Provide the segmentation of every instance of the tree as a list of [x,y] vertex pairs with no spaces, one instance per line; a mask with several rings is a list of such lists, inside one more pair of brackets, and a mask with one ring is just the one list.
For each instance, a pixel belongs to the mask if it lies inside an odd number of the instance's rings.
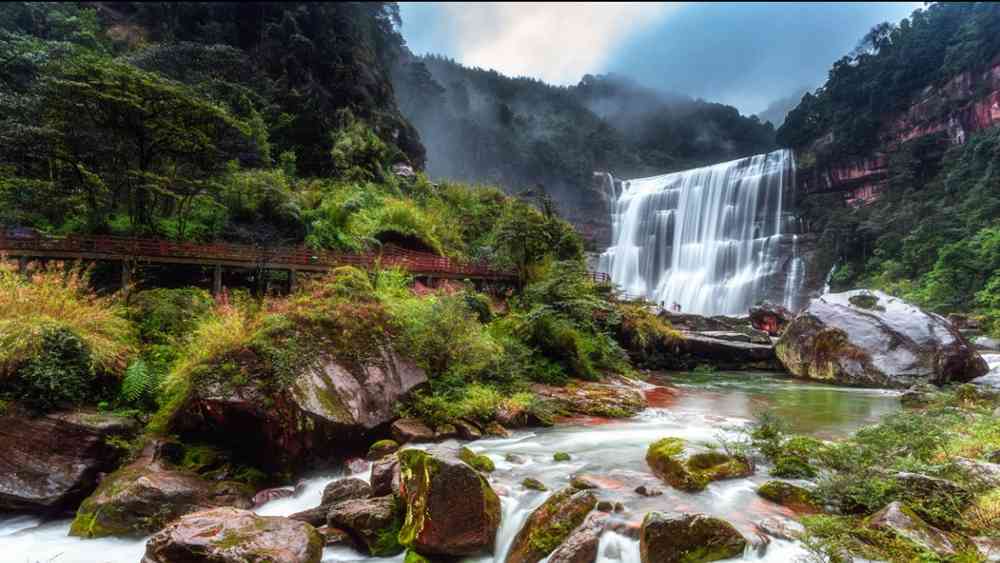
[[94,55],[83,55],[61,63],[37,84],[35,112],[30,118],[38,120],[42,127],[33,130],[22,127],[8,127],[0,133],[0,140],[12,142],[26,150],[16,162],[22,175],[48,177],[68,195],[82,195],[91,229],[103,229],[109,213],[117,208],[126,207],[133,229],[155,231],[155,216],[175,214],[182,220],[195,197],[215,190],[214,177],[222,172],[228,160],[256,154],[249,125],[233,117],[227,110],[199,96],[186,87],[129,65]]

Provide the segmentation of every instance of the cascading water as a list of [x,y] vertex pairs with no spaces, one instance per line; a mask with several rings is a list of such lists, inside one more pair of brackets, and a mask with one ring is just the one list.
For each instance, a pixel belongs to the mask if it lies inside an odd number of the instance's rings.
[[788,271],[785,282],[783,306],[790,310],[796,310],[801,289],[804,279],[804,264],[802,259],[798,253],[798,235],[793,235],[792,250],[792,254]]
[[704,314],[740,314],[745,312],[761,294],[763,280],[779,268],[779,243],[783,232],[782,197],[794,174],[794,160],[790,150],[780,150],[706,167],[658,176],[630,180],[625,183],[614,206],[613,245],[601,256],[601,267],[627,295],[647,298],[669,309],[676,303],[683,311]]

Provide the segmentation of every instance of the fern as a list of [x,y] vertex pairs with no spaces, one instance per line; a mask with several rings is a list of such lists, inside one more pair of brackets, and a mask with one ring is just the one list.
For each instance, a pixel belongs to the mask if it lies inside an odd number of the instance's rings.
[[156,375],[153,371],[149,369],[146,363],[141,359],[133,362],[126,370],[120,389],[120,396],[123,402],[130,403],[135,403],[151,396],[156,386]]

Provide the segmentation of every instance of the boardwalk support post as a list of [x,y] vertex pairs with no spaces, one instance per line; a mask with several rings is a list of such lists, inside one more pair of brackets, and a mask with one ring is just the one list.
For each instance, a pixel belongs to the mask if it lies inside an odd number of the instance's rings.
[[123,292],[129,291],[128,290],[131,279],[131,272],[128,260],[123,259],[121,262],[121,288]]
[[212,291],[213,295],[217,296],[222,293],[222,267],[219,263],[214,266],[213,277],[213,286]]
[[23,276],[27,274],[28,264],[28,256],[20,256],[18,259],[18,270],[19,274]]
[[291,294],[295,292],[297,288],[297,269],[290,269],[288,273],[288,293]]

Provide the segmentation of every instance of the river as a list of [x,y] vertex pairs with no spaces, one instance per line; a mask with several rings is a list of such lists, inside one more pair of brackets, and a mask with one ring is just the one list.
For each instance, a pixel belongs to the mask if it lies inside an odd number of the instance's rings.
[[[541,481],[554,491],[567,484],[573,474],[584,473],[601,479],[605,488],[597,491],[599,499],[622,503],[625,510],[612,516],[626,525],[637,525],[647,511],[697,511],[727,519],[756,544],[759,540],[752,524],[766,517],[788,518],[792,513],[755,495],[755,487],[768,480],[766,467],[759,466],[751,478],[716,482],[700,493],[681,493],[651,477],[644,460],[647,445],[661,437],[674,436],[695,442],[718,443],[719,437],[731,439],[739,435],[738,429],[752,421],[756,412],[769,411],[785,420],[791,430],[827,439],[845,435],[900,408],[897,392],[847,388],[796,381],[765,373],[733,373],[657,375],[651,380],[658,385],[647,390],[650,407],[631,420],[570,419],[550,428],[517,431],[509,438],[484,439],[468,444],[473,450],[489,455],[498,468],[489,478],[502,498],[503,518],[493,555],[479,561],[502,561],[513,539],[528,514],[552,493],[525,490],[519,482],[529,476]],[[34,517],[23,516],[0,519],[0,560],[15,563],[135,563],[142,558],[145,539],[111,539],[83,540],[67,536],[69,520],[42,522]],[[324,485],[345,475],[331,473],[309,477],[304,491],[296,497],[274,501],[257,510],[264,515],[286,515],[318,505]],[[639,563],[638,542],[611,530],[601,537],[598,563]],[[796,543],[772,539],[765,552],[747,551],[744,560],[792,562],[807,553]],[[323,562],[342,562],[372,559],[345,547],[326,548]],[[666,494],[644,498],[633,491],[639,484],[656,485]],[[554,462],[551,455],[557,451],[570,453],[570,462]],[[509,453],[519,457],[513,462],[507,461]]]

